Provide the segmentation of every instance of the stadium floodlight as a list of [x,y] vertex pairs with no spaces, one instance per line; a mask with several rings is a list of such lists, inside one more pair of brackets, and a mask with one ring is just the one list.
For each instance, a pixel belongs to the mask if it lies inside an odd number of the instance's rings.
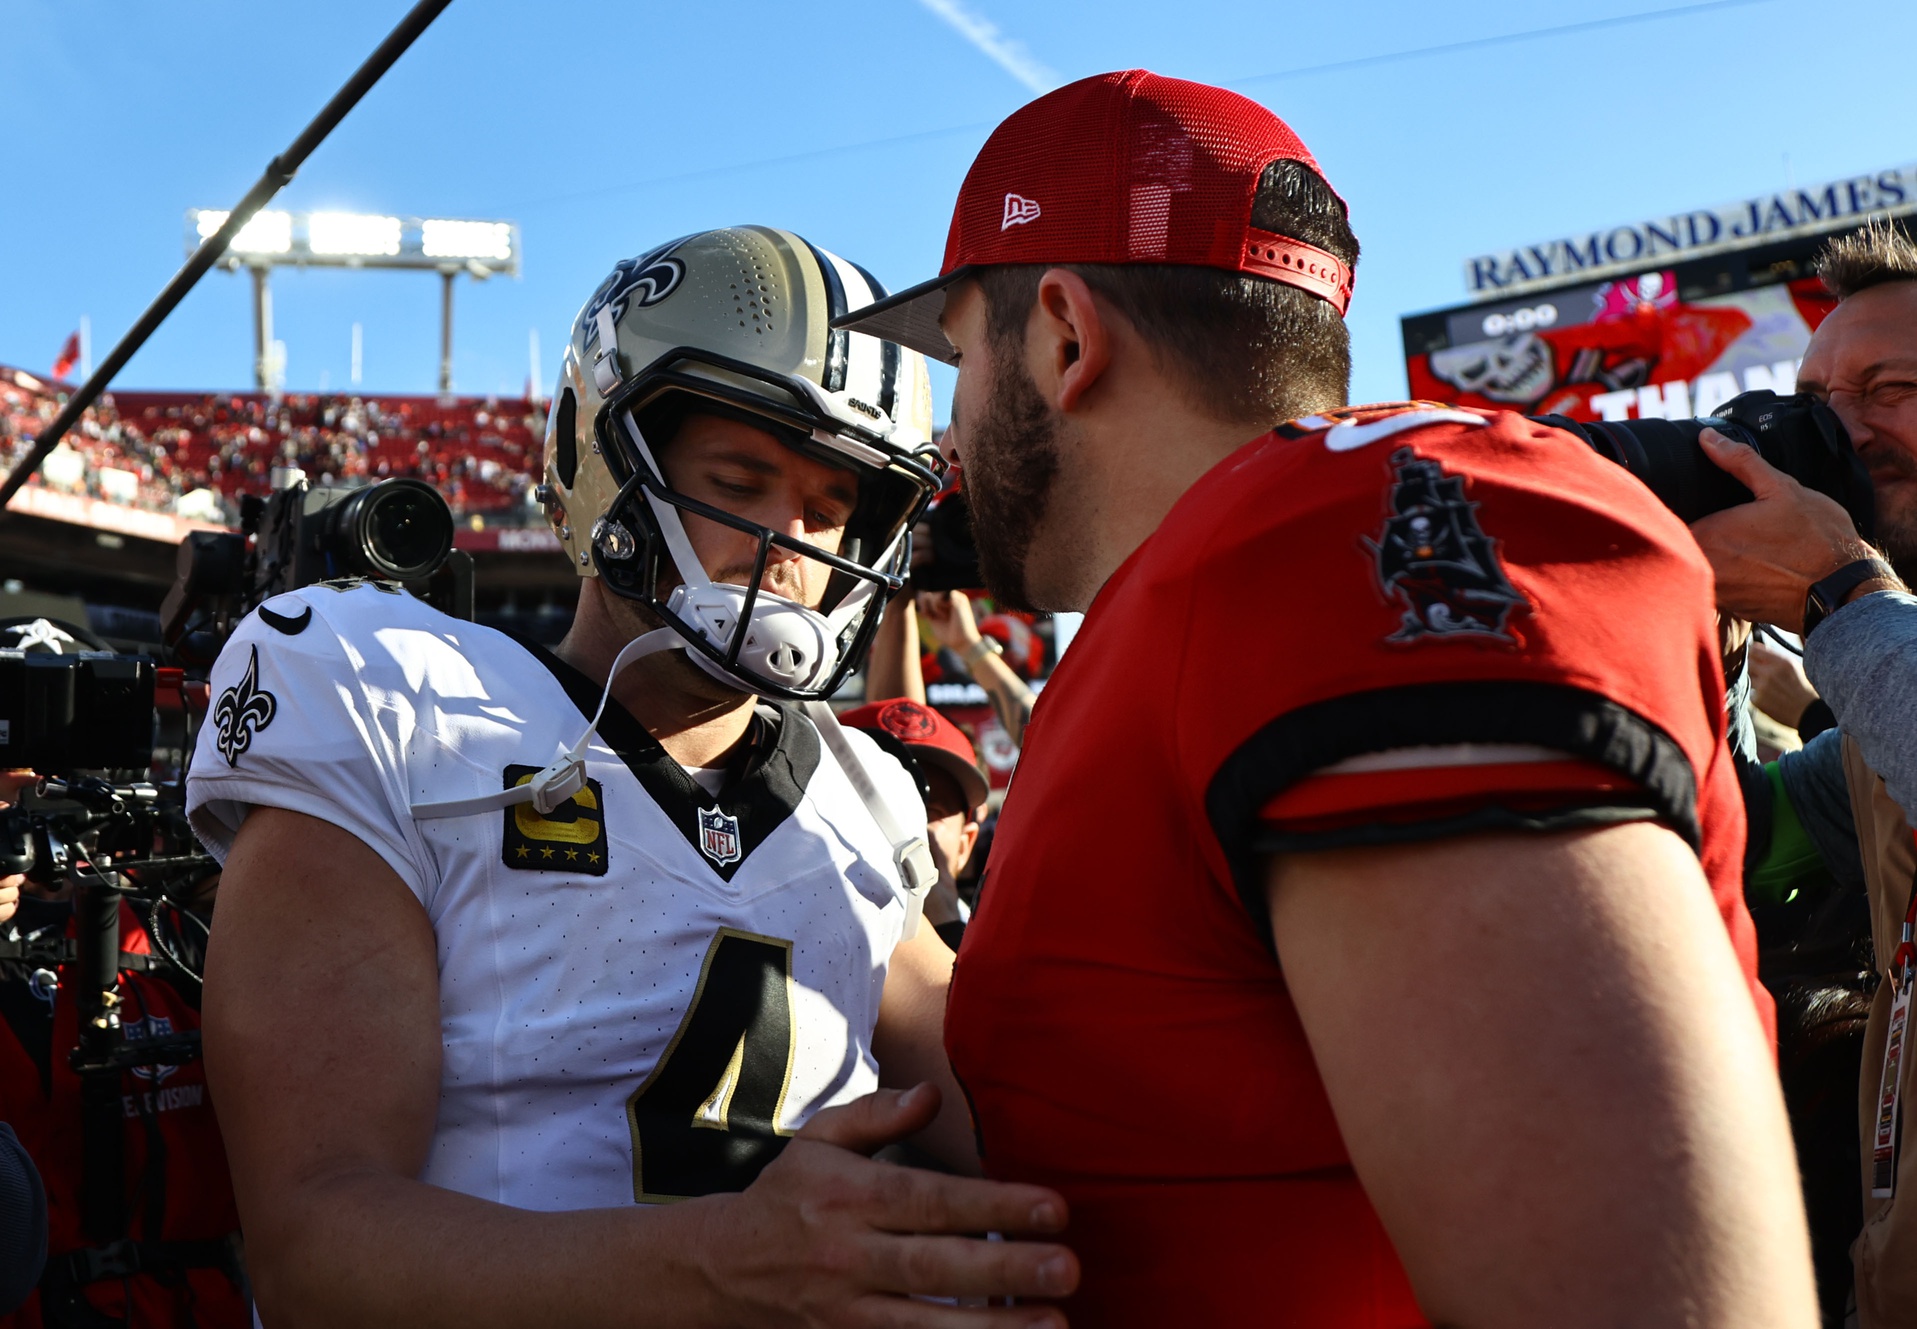
[[312,254],[324,256],[390,257],[399,255],[401,249],[402,223],[398,217],[330,212],[311,213],[306,220],[307,242]]
[[[271,255],[288,253],[292,247],[292,214],[283,211],[263,210],[254,215],[233,239],[229,247],[231,251],[252,255]],[[212,235],[226,222],[229,212],[199,209],[194,215],[195,231],[198,238],[203,239]]]
[[509,262],[513,256],[513,228],[509,223],[440,219],[422,221],[422,253],[429,258],[465,260],[489,260],[500,263]]
[[[473,272],[477,264],[491,274],[519,275],[520,241],[517,227],[509,222],[466,219],[426,219],[328,210],[310,213],[261,211],[239,232],[222,261],[229,269],[298,266],[382,267]],[[217,210],[195,210],[188,212],[187,248],[190,252],[220,228],[228,214]]]
[[[442,280],[440,388],[443,394],[451,393],[453,287],[461,273],[480,281],[499,274],[519,276],[521,243],[517,227],[510,222],[463,219],[424,219],[333,211],[302,213],[261,211],[240,230],[219,262],[229,270],[248,269],[254,283],[255,373],[261,391],[273,391],[276,384],[272,358],[270,269],[282,266],[414,269],[437,272]],[[204,239],[217,233],[230,214],[222,210],[193,210],[188,213],[187,253],[192,254]]]

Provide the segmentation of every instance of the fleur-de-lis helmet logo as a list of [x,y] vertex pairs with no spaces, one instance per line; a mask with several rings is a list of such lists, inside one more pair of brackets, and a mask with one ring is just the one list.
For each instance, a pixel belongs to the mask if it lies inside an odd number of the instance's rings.
[[254,735],[271,724],[277,712],[277,701],[272,693],[258,686],[258,656],[257,645],[250,648],[249,662],[241,681],[220,696],[213,715],[216,731],[216,747],[232,767],[236,765],[238,757],[250,748]]
[[642,308],[657,304],[677,290],[685,274],[685,263],[669,255],[682,241],[676,240],[637,257],[620,261],[588,303],[580,318],[581,325],[592,327],[599,308],[610,306],[615,325],[623,317],[634,302]]

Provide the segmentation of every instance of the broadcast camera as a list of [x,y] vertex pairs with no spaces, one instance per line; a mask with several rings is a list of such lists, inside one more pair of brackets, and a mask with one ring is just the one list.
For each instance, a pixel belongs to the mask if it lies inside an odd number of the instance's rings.
[[454,520],[442,495],[422,481],[400,477],[353,489],[313,488],[296,470],[288,483],[266,498],[248,495],[242,499],[241,532],[193,532],[179,545],[175,583],[160,610],[162,638],[189,660],[210,662],[236,622],[268,598],[303,586],[339,578],[368,578],[393,582],[455,617],[472,618],[473,581],[471,556],[453,549]]
[[[22,931],[18,920],[0,927],[0,959],[51,977],[72,964],[81,1035],[72,1065],[86,1076],[115,1075],[124,1066],[177,1064],[197,1055],[197,1044],[187,1035],[148,1040],[122,1038],[118,1015],[117,974],[128,965],[169,965],[196,981],[200,948],[187,935],[205,936],[205,922],[187,903],[189,895],[218,865],[201,851],[188,826],[183,803],[167,786],[189,742],[185,675],[143,656],[118,656],[80,627],[39,618],[0,625],[0,639],[14,643],[0,652],[0,768],[30,768],[43,777],[0,813],[0,877],[23,875],[49,896],[73,900],[76,936],[58,930]],[[120,951],[120,904],[131,902],[154,943],[154,958],[128,957]]]
[[[125,1038],[117,1015],[119,971],[149,961],[120,952],[121,900],[131,903],[153,941],[158,960],[197,981],[197,947],[186,943],[183,929],[206,924],[189,906],[189,892],[218,866],[196,843],[185,813],[185,773],[195,718],[205,710],[205,684],[145,656],[117,655],[82,628],[40,620],[14,627],[15,649],[0,648],[0,769],[30,768],[42,778],[10,808],[0,809],[0,877],[22,874],[51,894],[71,896],[77,936],[23,935],[17,925],[0,925],[0,958],[54,971],[73,963],[82,1037],[72,1060],[92,1093],[117,1094],[117,1073],[126,1066],[174,1064],[197,1057],[197,1035]],[[351,490],[312,489],[298,472],[271,496],[243,498],[241,532],[194,532],[179,546],[176,581],[161,612],[163,641],[189,669],[209,665],[237,622],[266,598],[316,582],[351,576],[394,581],[449,613],[471,618],[471,557],[452,549],[454,520],[442,496],[420,480],[394,479]]]
[[1750,491],[1711,461],[1697,440],[1706,427],[1754,448],[1769,464],[1807,486],[1836,500],[1848,511],[1859,534],[1868,539],[1874,530],[1874,494],[1868,475],[1836,413],[1807,393],[1785,396],[1764,390],[1744,393],[1727,402],[1715,416],[1703,419],[1578,422],[1557,414],[1531,418],[1579,436],[1598,453],[1628,469],[1685,523],[1752,500]]

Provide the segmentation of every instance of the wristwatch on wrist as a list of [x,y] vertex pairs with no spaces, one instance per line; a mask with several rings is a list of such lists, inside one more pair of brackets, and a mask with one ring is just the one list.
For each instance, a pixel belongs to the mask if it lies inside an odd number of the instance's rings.
[[967,667],[975,665],[987,654],[1002,654],[1003,648],[996,639],[988,636],[982,636],[980,640],[974,643],[965,650],[960,658]]
[[1895,580],[1896,574],[1889,564],[1880,558],[1868,557],[1850,562],[1811,586],[1806,597],[1801,635],[1805,638],[1833,612],[1845,603],[1846,597],[1859,585],[1874,579]]

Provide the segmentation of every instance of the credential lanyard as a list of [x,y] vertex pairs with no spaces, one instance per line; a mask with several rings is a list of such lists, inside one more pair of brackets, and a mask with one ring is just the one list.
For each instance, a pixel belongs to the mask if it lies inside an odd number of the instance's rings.
[[1894,1196],[1900,1127],[1901,1066],[1906,1051],[1912,990],[1913,967],[1917,967],[1917,942],[1912,938],[1917,929],[1917,878],[1914,878],[1900,937],[1900,943],[1892,960],[1890,978],[1894,989],[1877,1104],[1877,1117],[1873,1141],[1871,1197],[1886,1200]]

